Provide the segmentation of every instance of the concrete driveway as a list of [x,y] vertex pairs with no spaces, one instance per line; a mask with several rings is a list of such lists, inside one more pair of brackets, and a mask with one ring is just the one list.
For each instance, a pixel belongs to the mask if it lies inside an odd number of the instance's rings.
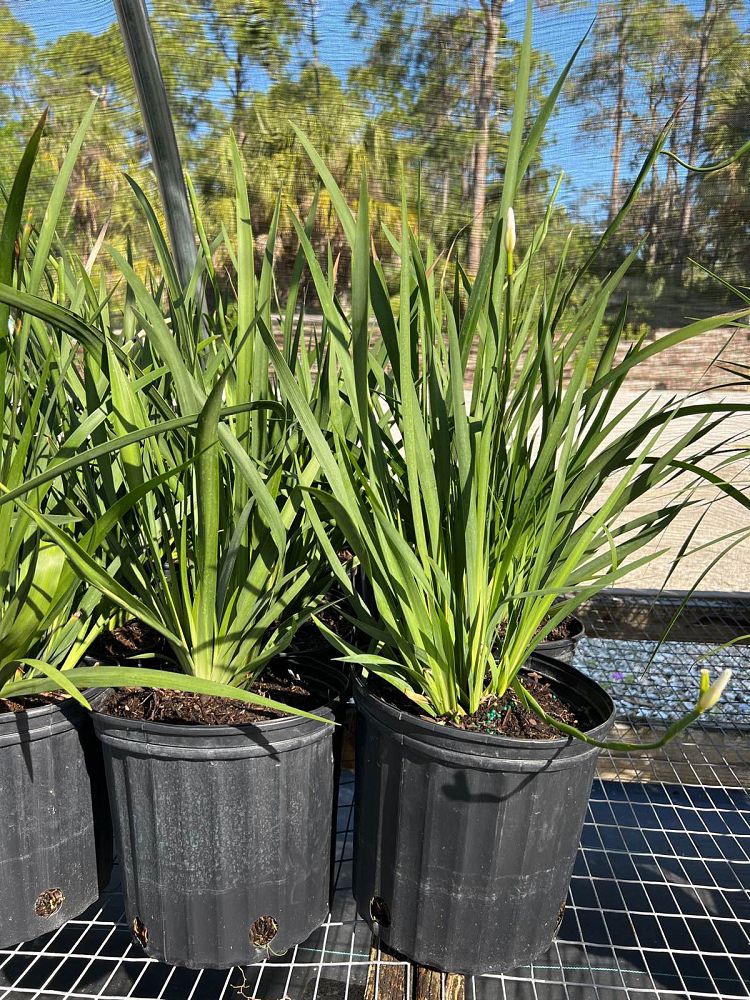
[[[690,547],[691,551],[737,529],[750,529],[750,513],[734,500],[726,497],[715,487],[705,482],[694,493],[702,501],[700,506],[683,512],[654,544],[643,550],[642,554],[666,548],[670,551],[624,577],[617,586],[639,588],[657,588],[663,585],[675,556],[697,522],[703,518]],[[715,565],[711,565],[728,542],[714,544],[683,559],[669,577],[669,589],[690,589],[704,573],[699,585],[700,590],[723,591],[750,591],[750,536],[724,555]],[[716,448],[729,438],[735,438],[737,444],[750,445],[750,412],[729,415],[703,440]],[[622,429],[632,426],[653,402],[664,405],[674,394],[652,389],[643,401],[623,419]],[[750,497],[750,462],[738,462],[723,474],[739,489]],[[630,508],[634,513],[657,509],[667,504],[674,495],[675,487],[669,487]],[[740,391],[703,393],[699,399],[706,401],[725,401],[735,404],[750,404],[750,394]],[[689,427],[687,419],[675,422],[666,429],[659,442],[657,452],[661,454]],[[622,390],[620,402],[622,408],[639,393],[638,389]],[[680,485],[688,482],[688,476],[681,476]]]

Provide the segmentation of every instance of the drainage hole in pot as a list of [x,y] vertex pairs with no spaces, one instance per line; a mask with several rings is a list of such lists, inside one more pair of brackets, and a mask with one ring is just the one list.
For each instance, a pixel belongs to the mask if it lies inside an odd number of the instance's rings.
[[391,920],[389,907],[383,898],[379,896],[373,896],[370,901],[370,914],[372,921],[385,928],[389,927]]
[[34,911],[36,915],[43,918],[47,918],[59,910],[65,900],[65,896],[63,892],[60,888],[51,888],[41,893],[37,898],[35,902]]
[[135,916],[132,921],[131,927],[133,935],[137,942],[144,948],[146,948],[148,941],[148,929],[138,916]]
[[278,930],[278,922],[273,916],[265,915],[256,919],[251,926],[249,935],[251,943],[257,948],[262,948],[267,947],[277,934]]

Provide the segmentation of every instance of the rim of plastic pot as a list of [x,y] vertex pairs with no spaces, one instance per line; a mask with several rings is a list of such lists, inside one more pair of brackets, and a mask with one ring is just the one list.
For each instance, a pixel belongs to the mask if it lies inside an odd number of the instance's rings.
[[[45,705],[35,706],[21,712],[8,711],[0,713],[0,746],[11,745],[45,738],[72,727],[88,714],[88,710],[75,699],[69,696]],[[85,689],[84,694],[90,703],[102,694],[102,688]]]
[[[113,688],[100,691],[92,707],[98,732],[109,726],[178,740],[183,739],[194,741],[202,736],[212,739],[216,737],[239,737],[261,731],[274,733],[303,725],[317,727],[322,725],[328,728],[329,722],[319,723],[315,720],[291,714],[275,718],[236,725],[180,724],[127,718],[110,714],[98,707]],[[310,680],[310,671],[317,673],[320,680],[321,698],[310,710],[311,714],[320,716],[324,720],[333,718],[333,707],[346,690],[347,682],[343,672],[310,656],[279,654],[292,665],[305,659],[304,676]]]
[[[0,712],[0,725],[4,725],[9,721],[20,716],[39,718],[53,713],[65,707],[74,707],[82,712],[87,711],[83,705],[70,695],[66,695],[65,697],[47,704],[32,707],[20,712],[8,711]],[[97,687],[84,689],[82,693],[89,701],[102,693],[105,689]],[[45,692],[38,696],[44,696]],[[22,695],[17,697],[26,697]]]
[[[583,752],[598,752],[597,748],[569,736],[550,739],[537,740],[473,732],[441,724],[396,707],[372,690],[358,673],[354,679],[354,695],[359,707],[377,713],[405,736],[450,750],[491,756],[499,752],[520,751],[531,758]],[[546,654],[535,652],[529,659],[527,668],[537,671],[545,678],[565,687],[572,693],[577,704],[595,712],[598,717],[582,731],[593,738],[602,739],[610,729],[616,716],[616,708],[609,694],[595,681],[571,665]]]
[[545,652],[550,651],[548,655],[554,655],[552,651],[571,643],[576,643],[585,636],[585,627],[583,621],[576,616],[571,616],[573,633],[566,638],[553,640],[545,640],[539,644],[539,649]]

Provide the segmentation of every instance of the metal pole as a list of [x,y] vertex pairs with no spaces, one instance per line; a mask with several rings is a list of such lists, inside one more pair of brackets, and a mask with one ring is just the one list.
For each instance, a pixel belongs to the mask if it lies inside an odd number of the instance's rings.
[[151,152],[152,160],[162,200],[169,238],[181,281],[186,285],[191,275],[196,259],[196,247],[189,201],[169,104],[146,6],[145,0],[113,0],[130,66]]

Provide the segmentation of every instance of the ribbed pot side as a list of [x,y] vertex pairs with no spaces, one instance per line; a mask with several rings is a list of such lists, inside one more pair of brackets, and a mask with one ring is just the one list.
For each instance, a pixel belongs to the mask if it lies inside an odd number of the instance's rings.
[[[333,725],[290,716],[245,726],[182,726],[121,719],[97,711],[93,720],[103,748],[122,875],[126,917],[134,937],[149,955],[174,965],[224,969],[283,953],[306,938],[327,916],[329,900],[330,845],[333,792]],[[320,666],[317,672],[322,704],[314,713],[332,719],[340,687],[340,673]]]
[[[451,972],[474,974],[506,972],[532,961],[550,947],[567,894],[599,751],[579,741],[564,739],[533,741],[488,736],[439,725],[398,710],[377,698],[358,677],[353,688],[357,705],[354,890],[359,913],[387,945],[417,963]],[[567,664],[537,655],[531,664],[570,698],[590,733],[601,739],[611,727],[615,710],[605,690]]]
[[31,709],[24,713],[0,713],[0,801],[3,807],[0,828],[0,947],[8,948],[56,929],[94,903],[109,880],[112,866],[112,832],[101,753],[88,712],[72,700]]

